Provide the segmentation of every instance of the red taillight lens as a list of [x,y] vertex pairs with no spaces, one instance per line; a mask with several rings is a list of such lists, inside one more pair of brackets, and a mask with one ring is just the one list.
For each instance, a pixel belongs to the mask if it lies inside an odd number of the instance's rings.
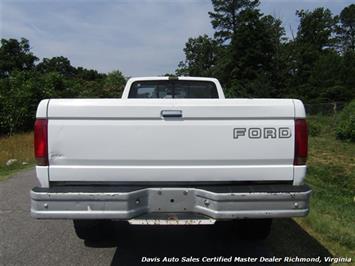
[[34,132],[34,140],[35,156],[37,163],[37,165],[43,166],[47,166],[48,164],[48,146],[47,148],[48,140],[47,130],[48,120],[46,119],[38,119],[35,121]]
[[305,165],[306,163],[308,151],[308,135],[307,124],[305,119],[296,119],[295,122],[295,152],[294,165]]

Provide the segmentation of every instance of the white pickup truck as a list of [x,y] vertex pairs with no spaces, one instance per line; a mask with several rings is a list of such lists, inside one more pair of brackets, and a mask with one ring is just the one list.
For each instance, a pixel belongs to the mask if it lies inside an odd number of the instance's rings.
[[40,219],[73,219],[77,235],[83,239],[94,239],[100,236],[100,232],[114,221],[128,221],[132,224],[212,224],[217,220],[234,220],[241,233],[252,238],[265,238],[269,233],[272,218],[304,216],[308,213],[311,190],[304,184],[307,154],[307,127],[304,107],[301,101],[293,99],[225,99],[220,83],[215,78],[172,77],[129,78],[121,99],[49,99],[41,101],[37,110],[35,126],[35,155],[37,162],[36,171],[40,186],[31,190],[31,215]]

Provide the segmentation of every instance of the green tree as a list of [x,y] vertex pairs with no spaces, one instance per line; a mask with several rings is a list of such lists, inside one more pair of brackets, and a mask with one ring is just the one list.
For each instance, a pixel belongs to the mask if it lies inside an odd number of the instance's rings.
[[298,42],[309,46],[309,48],[320,52],[328,48],[333,48],[336,43],[335,33],[336,25],[338,20],[337,17],[333,17],[331,12],[329,9],[321,8],[317,8],[312,11],[304,10],[300,10],[296,11],[296,15],[300,18],[300,23],[298,29],[297,38],[296,38]]
[[344,57],[340,56],[336,51],[328,51],[327,53],[323,53],[316,62],[312,70],[309,82],[311,88],[314,88],[307,93],[307,102],[322,102],[343,101],[347,101],[352,96],[349,87],[345,86],[343,78],[344,62]]
[[43,73],[56,72],[66,77],[70,77],[75,75],[76,71],[75,67],[71,66],[70,60],[65,57],[61,56],[57,57],[50,58],[45,58],[36,66],[37,70]]
[[14,39],[2,39],[0,51],[0,135],[23,131],[32,129],[36,110],[39,102],[43,99],[48,98],[103,97],[120,97],[126,81],[124,75],[119,71],[115,71],[106,75],[95,70],[81,67],[76,68],[72,66],[69,60],[62,56],[50,58],[44,58],[36,67],[34,63],[38,58],[31,53],[29,42],[25,39],[18,41]]
[[239,25],[232,40],[229,58],[230,62],[227,68],[230,74],[230,80],[226,82],[229,89],[228,93],[233,96],[256,97],[275,97],[279,96],[282,85],[280,74],[282,68],[280,52],[282,39],[284,34],[284,30],[281,26],[281,22],[271,16],[264,16],[258,9],[247,9],[238,16]]
[[355,98],[355,51],[348,50],[344,55],[343,58],[343,66],[341,72],[341,80],[343,81],[343,85],[349,90],[352,92],[352,96],[348,99],[346,100],[348,101]]
[[106,77],[106,74],[100,73],[96,70],[90,69],[86,69],[82,67],[77,67],[75,73],[76,71],[76,78],[89,81],[102,80]]
[[290,62],[288,71],[291,73],[289,83],[288,81],[291,96],[310,102],[318,101],[317,99],[323,94],[322,90],[327,89],[320,83],[315,82],[315,77],[319,76],[314,69],[324,69],[323,64],[330,62],[326,59],[328,54],[331,54],[329,56],[336,52],[337,44],[336,31],[336,27],[338,19],[334,17],[329,9],[321,8],[317,8],[312,11],[299,10],[296,13],[300,20],[296,39],[290,43],[289,48],[291,49],[292,57]]
[[67,98],[80,97],[100,97],[104,94],[103,87],[103,81],[107,75],[92,69],[88,69],[81,67],[76,68],[71,65],[70,60],[62,56],[49,58],[44,58],[42,62],[38,64],[36,68],[42,75],[43,86],[48,93],[50,92],[51,97]]
[[268,93],[269,97],[274,97],[278,98],[287,96],[287,85],[286,85],[288,73],[287,70],[287,59],[285,56],[286,43],[287,39],[285,35],[285,30],[282,25],[282,21],[279,19],[277,19],[270,15],[262,17],[262,22],[264,25],[265,33],[267,37],[265,39],[266,43],[270,43],[269,46],[269,53],[270,75],[270,88]]
[[52,71],[54,72],[47,72],[42,74],[41,77],[41,81],[43,89],[43,94],[47,96],[45,97],[52,98],[73,97],[75,97],[75,93],[71,92],[70,93],[71,87],[66,86],[66,80],[63,74],[56,72]]
[[35,71],[31,70],[32,71],[12,71],[9,77],[0,79],[0,135],[7,133],[11,135],[13,133],[17,131],[23,131],[32,127],[38,102],[39,101],[41,84],[39,77]]
[[70,91],[69,93],[73,96],[70,97],[85,98],[97,98],[101,97],[102,93],[103,81],[101,80],[91,80],[75,79],[71,79],[66,81],[67,88],[71,90]]
[[176,71],[176,75],[201,76],[211,76],[213,72],[213,69],[216,63],[217,55],[217,48],[218,50],[217,42],[206,35],[195,38],[189,38],[187,44],[186,42],[184,50],[185,56],[185,60],[180,62]]
[[340,14],[340,23],[341,21],[339,32],[340,37],[342,45],[342,49],[344,52],[348,50],[355,51],[355,4],[351,4],[343,9]]
[[12,71],[30,70],[34,68],[34,64],[38,59],[30,50],[29,41],[22,37],[20,41],[13,39],[1,39],[0,56],[0,78],[9,76]]
[[126,78],[123,75],[119,70],[117,70],[111,72],[107,74],[106,78],[104,79],[102,92],[100,96],[102,97],[109,98],[120,98],[122,94],[126,82]]
[[236,31],[238,27],[238,16],[243,10],[251,8],[252,9],[259,5],[259,0],[212,0],[212,4],[213,6],[214,12],[208,12],[211,19],[211,23],[213,27],[216,31],[214,35],[216,39],[222,43],[231,40]]

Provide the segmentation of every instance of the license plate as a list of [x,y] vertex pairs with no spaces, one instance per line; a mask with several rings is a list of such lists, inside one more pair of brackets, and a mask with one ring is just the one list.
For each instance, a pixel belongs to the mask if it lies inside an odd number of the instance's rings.
[[131,219],[130,218],[129,223],[133,225],[210,225],[215,223],[217,221],[214,219]]

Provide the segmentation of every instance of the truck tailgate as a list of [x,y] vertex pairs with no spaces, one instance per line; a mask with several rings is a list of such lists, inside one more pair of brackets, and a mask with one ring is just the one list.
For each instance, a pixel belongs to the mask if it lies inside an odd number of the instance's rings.
[[[111,181],[287,181],[293,180],[294,138],[294,105],[292,100],[282,99],[215,99],[211,100],[173,99],[131,99],[127,100],[115,99],[55,99],[49,101],[47,113],[48,123],[49,181],[84,181],[88,182]],[[183,118],[163,118],[160,113],[164,111],[179,111]]]

